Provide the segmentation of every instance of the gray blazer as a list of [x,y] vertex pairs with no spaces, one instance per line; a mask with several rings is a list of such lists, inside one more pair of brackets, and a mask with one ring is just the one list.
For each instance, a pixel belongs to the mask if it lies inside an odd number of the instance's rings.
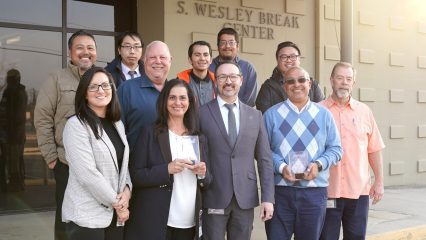
[[273,165],[270,148],[266,131],[264,125],[261,112],[250,107],[240,101],[240,123],[239,132],[235,146],[231,146],[228,140],[227,132],[222,118],[217,100],[214,100],[200,107],[200,125],[202,133],[207,137],[209,150],[210,172],[213,176],[213,180],[209,187],[205,190],[203,197],[204,208],[225,209],[229,204],[234,194],[239,205],[242,209],[248,209],[253,208],[259,205],[257,177],[254,159],[256,159],[259,174],[261,191],[261,201],[274,203],[274,182]]
[[117,201],[116,197],[118,193],[122,192],[127,184],[131,190],[132,186],[128,171],[129,149],[125,134],[124,126],[121,121],[116,122],[115,126],[125,146],[125,148],[121,170],[119,173],[115,149],[111,141],[104,130],[100,139],[96,139],[90,127],[80,122],[76,116],[72,116],[66,123],[63,134],[63,140],[67,159],[69,166],[69,177],[67,186],[65,192],[62,210],[62,221],[67,222],[71,221],[82,227],[95,228],[105,228],[110,225],[113,215],[114,208],[111,205]]

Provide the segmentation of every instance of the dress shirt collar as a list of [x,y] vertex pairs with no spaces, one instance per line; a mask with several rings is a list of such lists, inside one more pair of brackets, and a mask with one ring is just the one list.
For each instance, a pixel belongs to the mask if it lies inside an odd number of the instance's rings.
[[[228,103],[229,102],[224,101],[220,96],[217,96],[217,98],[218,104],[220,108],[222,107],[226,107],[224,105]],[[239,109],[239,101],[237,96],[235,103],[234,101],[235,106],[236,104],[237,109]]]
[[141,76],[133,79],[133,80],[140,81],[140,86],[141,88],[145,88],[150,87],[155,88],[154,84],[152,82],[145,73],[144,75]]
[[311,102],[308,98],[308,100],[306,104],[300,109],[300,112],[298,108],[298,107],[291,102],[290,99],[287,99],[286,101],[291,109],[295,111],[295,112],[299,114],[303,112],[309,105]]
[[[333,106],[339,107],[339,105],[330,95],[325,101],[325,105],[326,103],[327,108],[331,108]],[[349,107],[354,110],[357,104],[355,99],[351,96],[348,102],[345,106],[345,107]]]
[[200,78],[194,74],[193,69],[190,74],[190,75],[194,81],[197,81],[195,82],[200,83],[201,81],[205,82],[209,82],[210,80],[210,78],[208,72],[207,73],[205,78],[203,79]]
[[134,70],[132,70],[126,66],[122,61],[121,63],[121,68],[123,73],[126,77],[126,79],[130,79],[132,77],[129,75],[129,71],[135,71],[136,73],[137,74],[133,77],[135,78],[140,76],[141,75],[139,70],[139,66]]

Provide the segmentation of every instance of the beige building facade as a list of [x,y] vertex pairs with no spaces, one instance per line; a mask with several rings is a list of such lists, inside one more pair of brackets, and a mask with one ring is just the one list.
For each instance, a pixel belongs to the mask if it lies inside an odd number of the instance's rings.
[[385,181],[385,186],[400,185],[424,184],[426,180],[426,2],[422,0],[350,0],[344,1],[330,0],[171,0],[149,1],[139,0],[137,14],[139,31],[147,42],[157,39],[165,41],[170,47],[173,57],[171,76],[190,67],[187,58],[187,47],[195,40],[207,40],[214,48],[213,56],[217,56],[216,34],[223,27],[234,27],[241,36],[239,56],[251,62],[257,70],[259,87],[271,74],[276,65],[275,52],[278,43],[289,40],[299,44],[302,54],[301,65],[307,69],[311,76],[319,81],[327,97],[331,92],[329,77],[333,65],[341,59],[340,49],[346,44],[341,39],[341,23],[347,16],[341,14],[341,3],[354,5],[344,7],[352,9],[352,49],[345,49],[351,53],[352,62],[357,70],[356,85],[353,94],[355,98],[369,105],[373,112],[386,145],[383,153]]
[[234,27],[241,35],[239,56],[251,62],[257,71],[259,87],[271,74],[276,65],[275,52],[278,43],[289,40],[298,44],[301,49],[301,64],[320,85],[327,96],[331,93],[329,77],[333,65],[341,59],[349,59],[358,71],[353,97],[371,106],[386,145],[383,153],[385,181],[385,186],[424,184],[426,178],[426,0],[194,0],[63,0],[59,1],[45,0],[0,0],[0,100],[6,87],[6,72],[13,68],[19,71],[28,96],[26,130],[26,139],[22,159],[25,170],[25,190],[18,192],[9,191],[8,187],[2,188],[8,182],[7,160],[0,153],[0,213],[53,208],[54,204],[54,183],[52,171],[48,169],[38,148],[33,119],[33,111],[39,89],[50,73],[66,66],[69,62],[67,41],[71,34],[82,28],[95,36],[97,44],[97,65],[103,67],[116,56],[116,36],[124,31],[131,30],[140,32],[146,44],[154,40],[163,40],[169,45],[173,56],[172,68],[169,79],[175,77],[178,72],[191,67],[187,58],[187,47],[195,40],[206,40],[214,47],[213,56],[217,57],[216,34],[222,27]]

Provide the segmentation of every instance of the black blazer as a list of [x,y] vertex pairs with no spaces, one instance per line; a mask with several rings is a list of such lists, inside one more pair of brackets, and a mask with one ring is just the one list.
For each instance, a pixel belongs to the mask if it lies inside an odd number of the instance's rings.
[[[158,240],[166,239],[167,224],[173,187],[173,175],[168,174],[168,163],[172,161],[170,146],[168,129],[164,129],[157,136],[153,126],[148,126],[143,128],[136,143],[135,147],[130,157],[129,166],[129,170],[133,185],[132,197],[130,201],[130,217],[125,226],[125,240],[131,240],[135,239]],[[198,181],[197,187],[195,217],[197,236],[198,238],[199,221],[201,210],[201,188],[207,187],[211,181],[211,175],[207,169],[205,178]],[[207,159],[207,147],[206,138],[199,136],[200,141],[201,161],[206,162],[207,168],[209,167]]]

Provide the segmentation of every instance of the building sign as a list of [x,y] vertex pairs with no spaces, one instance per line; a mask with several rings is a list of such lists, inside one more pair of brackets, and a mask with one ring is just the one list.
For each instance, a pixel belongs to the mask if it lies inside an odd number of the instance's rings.
[[177,13],[185,15],[189,14],[201,17],[205,17],[214,19],[225,20],[223,27],[230,27],[235,29],[239,33],[241,37],[272,40],[274,39],[274,27],[285,28],[299,28],[299,16],[297,15],[272,13],[250,8],[238,8],[226,6],[222,6],[209,2],[194,2],[189,4],[185,1],[181,0],[177,2]]

